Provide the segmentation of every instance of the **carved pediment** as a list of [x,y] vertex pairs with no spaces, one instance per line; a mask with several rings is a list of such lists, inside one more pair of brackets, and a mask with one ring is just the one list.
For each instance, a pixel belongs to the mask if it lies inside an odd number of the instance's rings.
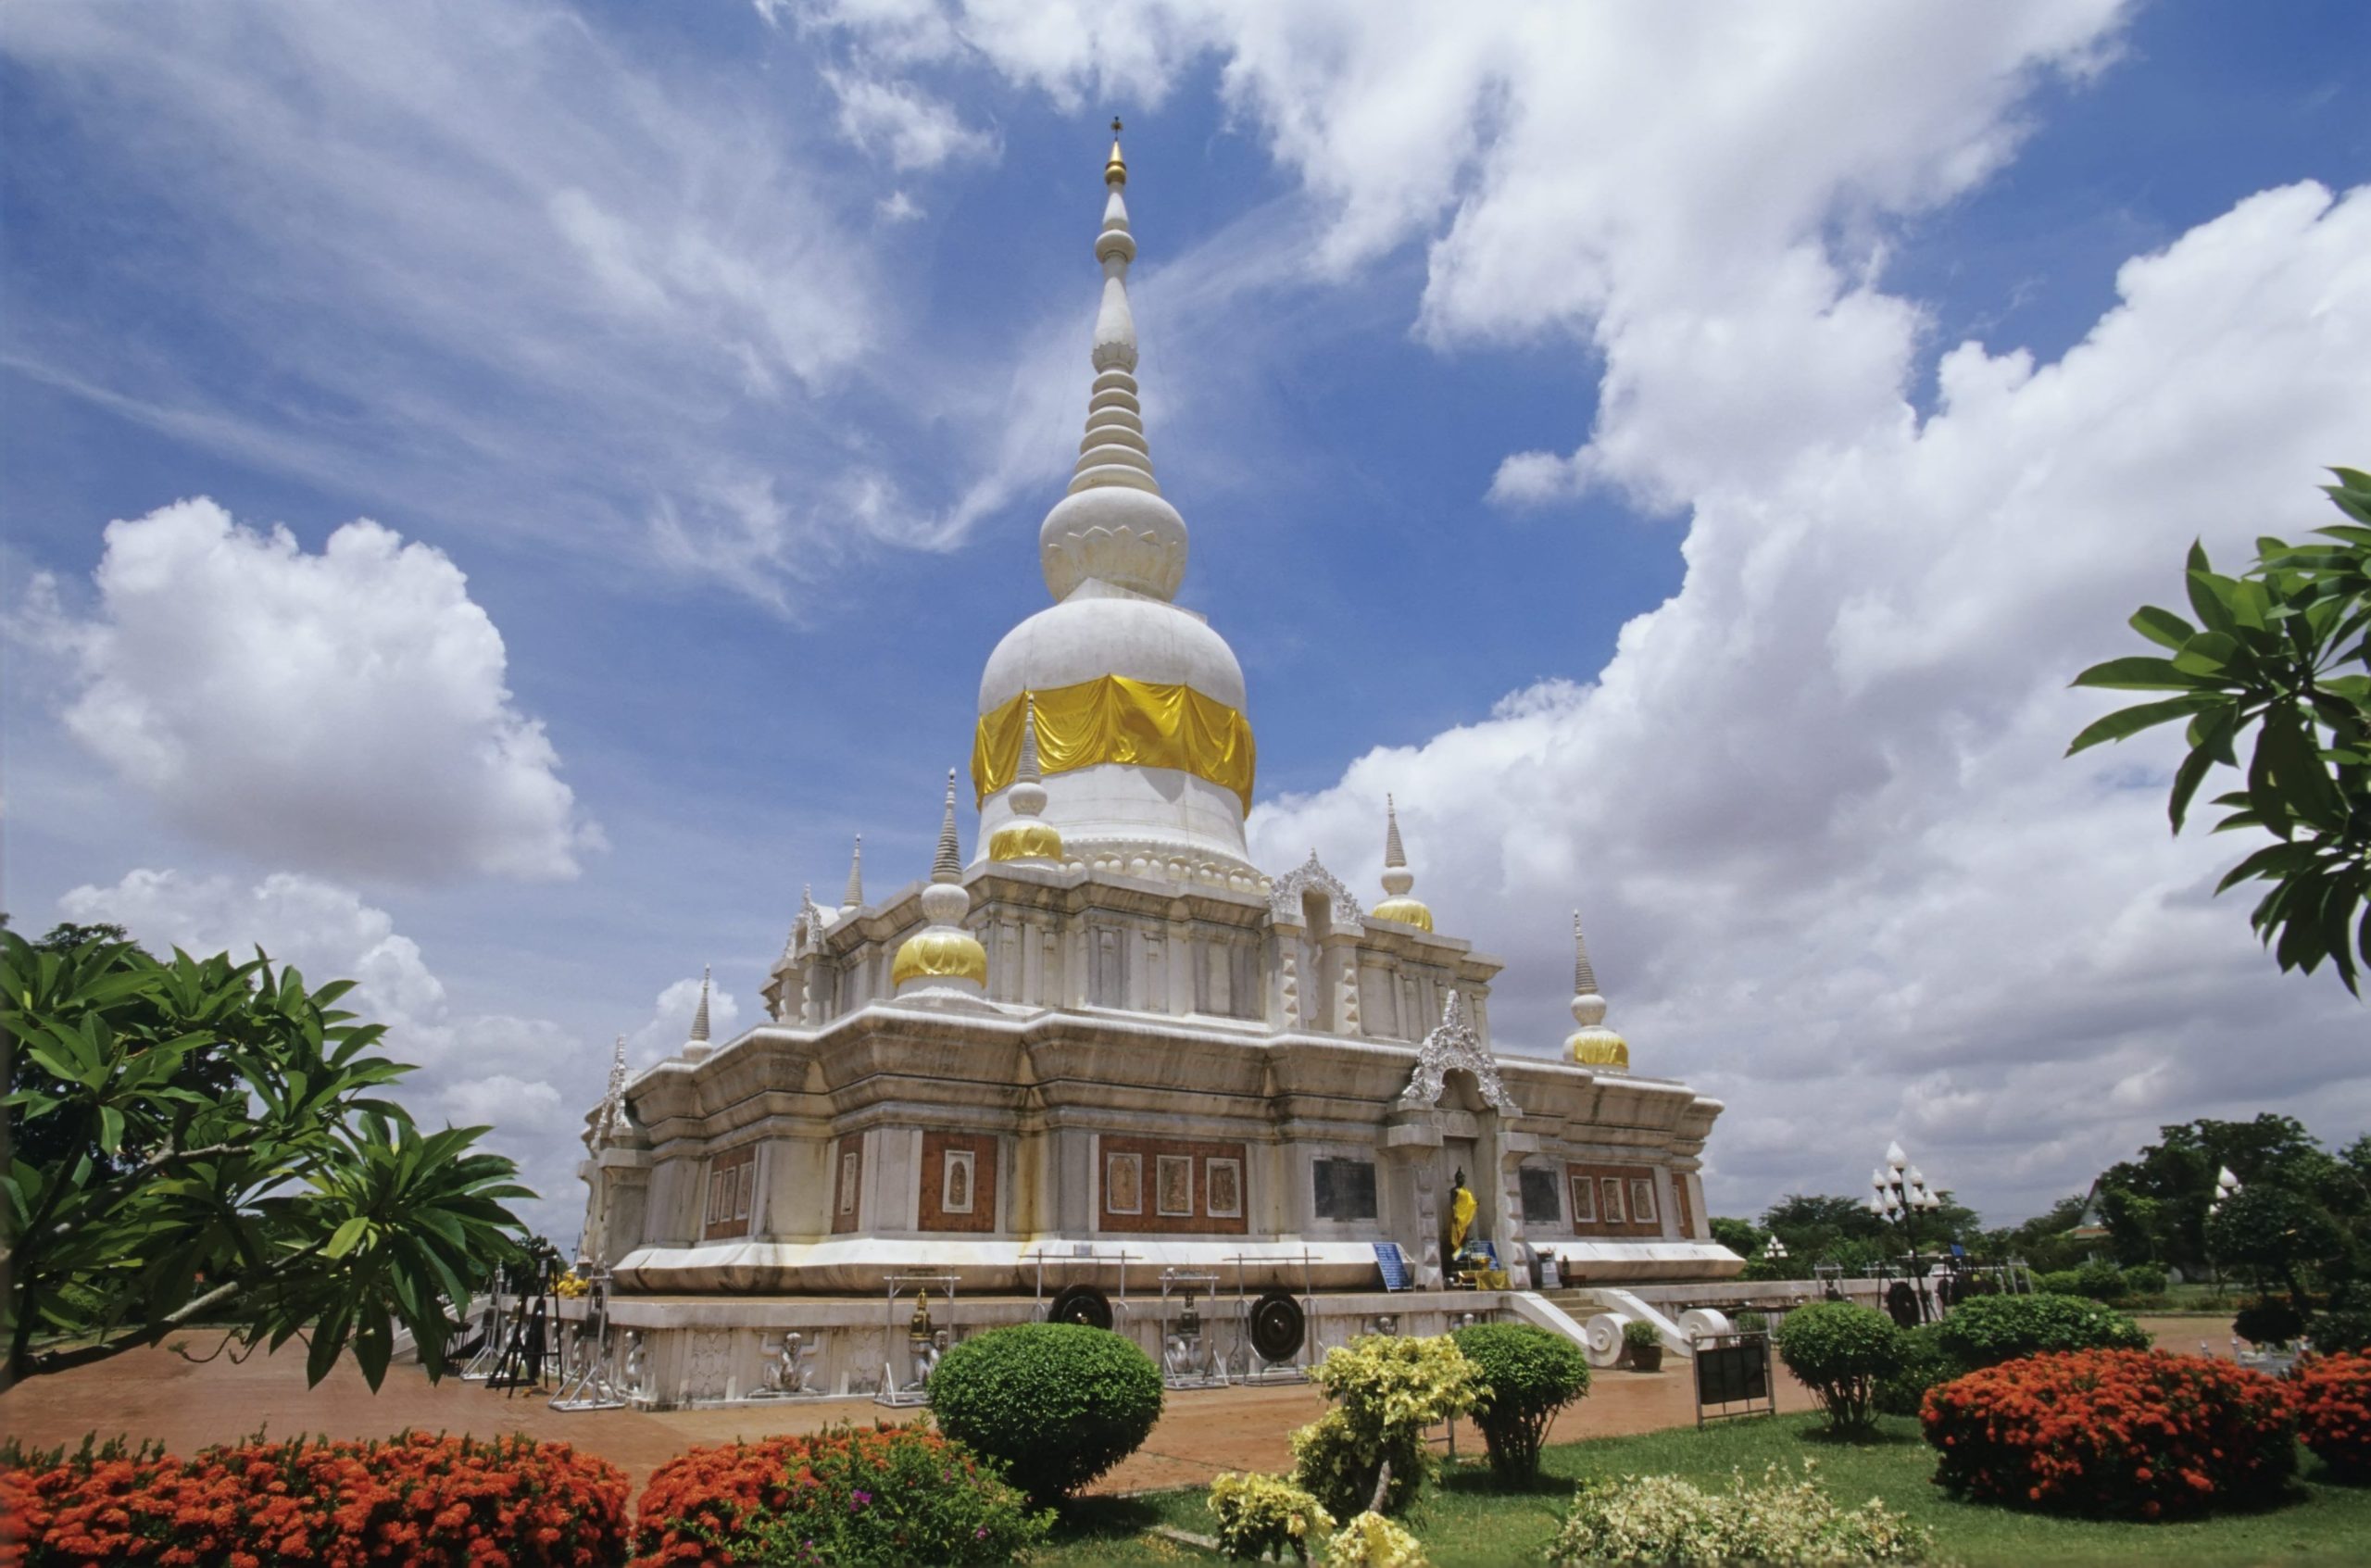
[[1273,884],[1269,893],[1273,915],[1281,922],[1298,925],[1302,921],[1302,895],[1313,890],[1327,897],[1336,930],[1361,931],[1363,912],[1356,895],[1322,865],[1313,847],[1307,861]]
[[1461,1070],[1473,1073],[1484,1100],[1502,1116],[1520,1116],[1521,1110],[1502,1083],[1497,1063],[1465,1019],[1461,992],[1451,989],[1441,1022],[1419,1045],[1417,1063],[1396,1105],[1399,1110],[1431,1110],[1439,1104],[1448,1073]]

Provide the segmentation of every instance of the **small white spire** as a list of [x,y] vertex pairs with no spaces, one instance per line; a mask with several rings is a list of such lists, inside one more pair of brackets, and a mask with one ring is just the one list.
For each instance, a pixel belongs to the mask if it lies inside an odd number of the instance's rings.
[[960,884],[962,870],[958,832],[956,799],[956,771],[950,768],[947,775],[943,819],[931,879],[935,884]]
[[1374,919],[1408,925],[1428,933],[1434,929],[1432,913],[1424,903],[1410,896],[1413,884],[1396,817],[1396,800],[1387,793],[1385,868],[1381,880],[1386,897],[1370,911]]
[[1015,779],[1005,793],[1013,818],[991,834],[985,852],[992,862],[1043,862],[1059,864],[1064,856],[1060,834],[1052,826],[1038,820],[1048,800],[1039,759],[1034,691],[1024,693],[1023,729]]
[[709,1041],[710,1029],[710,1013],[709,999],[711,982],[711,972],[709,966],[704,965],[698,1003],[692,1022],[689,1038],[693,1041],[705,1043]]
[[972,997],[984,997],[987,976],[985,949],[960,923],[970,908],[971,897],[963,884],[955,802],[955,771],[948,771],[941,830],[930,880],[921,891],[920,901],[926,924],[901,945],[892,963],[892,988],[902,997],[910,990]]
[[843,913],[852,912],[860,908],[863,902],[861,845],[861,834],[855,835],[850,870],[841,906]]
[[1574,996],[1598,995],[1599,987],[1587,952],[1579,912],[1575,909],[1573,913],[1573,927],[1575,954],[1574,979]]
[[1570,1009],[1577,1027],[1566,1042],[1568,1056],[1577,1063],[1627,1072],[1630,1063],[1627,1043],[1618,1033],[1603,1024],[1607,1008],[1587,953],[1579,911],[1573,911],[1574,955],[1574,993]]

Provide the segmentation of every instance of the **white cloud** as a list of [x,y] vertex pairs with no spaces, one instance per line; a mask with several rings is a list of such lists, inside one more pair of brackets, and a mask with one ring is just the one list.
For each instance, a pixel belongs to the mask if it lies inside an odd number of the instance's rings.
[[345,525],[310,554],[283,527],[266,534],[238,524],[213,501],[198,497],[109,525],[89,618],[69,615],[46,583],[20,628],[69,660],[76,686],[64,720],[74,735],[188,831],[265,861],[408,880],[476,873],[531,878],[571,877],[600,834],[580,813],[541,723],[519,711],[507,686],[504,641],[446,556],[365,520]]
[[[1492,1011],[1505,1045],[1550,1049],[1561,1034],[1562,905],[1583,905],[1607,990],[1642,1072],[1680,1073],[1731,1103],[1710,1154],[1729,1200],[1752,1203],[1791,1185],[1848,1191],[1858,1146],[1901,1133],[1939,1175],[2013,1218],[2145,1139],[2158,1122],[2283,1107],[2341,1134],[2371,1115],[2359,1006],[2327,977],[2280,977],[2246,928],[2244,903],[2209,896],[2232,841],[2166,834],[2163,802],[2174,736],[2061,760],[2066,739],[2113,700],[2064,689],[2070,673],[2131,642],[2121,621],[2139,602],[2178,600],[2180,553],[2193,535],[2235,566],[2262,532],[2298,533],[2328,521],[2315,479],[2371,425],[2371,192],[2268,191],[2119,273],[2120,305],[2055,365],[1964,344],[1941,361],[1939,408],[1922,426],[1905,404],[1910,343],[1865,368],[1894,400],[1884,417],[1848,416],[1792,458],[1672,452],[1694,502],[1683,591],[1626,626],[1599,683],[1519,692],[1486,721],[1355,762],[1335,789],[1263,806],[1252,822],[1256,847],[1279,863],[1314,841],[1343,865],[1374,865],[1380,797],[1394,790],[1424,892],[1444,924],[1515,960]],[[1847,400],[1877,408],[1878,385]]]
[[484,1146],[519,1161],[523,1181],[542,1196],[513,1206],[533,1227],[566,1246],[581,1226],[583,1195],[576,1174],[583,1116],[599,1098],[610,1053],[548,1021],[457,1010],[416,943],[395,930],[393,917],[342,885],[302,874],[276,872],[249,886],[226,876],[191,876],[174,870],[137,869],[111,886],[81,885],[60,897],[57,912],[67,921],[120,923],[143,945],[161,954],[176,947],[201,957],[223,950],[242,959],[259,947],[279,965],[298,967],[311,987],[343,977],[358,983],[342,1005],[364,1022],[385,1024],[384,1054],[418,1067],[391,1091],[422,1125],[489,1125]]
[[879,78],[856,70],[826,69],[822,77],[838,100],[840,132],[857,146],[886,158],[898,172],[932,169],[955,158],[994,158],[998,144],[993,133],[966,126],[950,107],[908,82]]
[[[626,1035],[628,1062],[637,1072],[678,1053],[688,1039],[703,983],[696,976],[672,982],[657,996],[650,1019]],[[738,1003],[731,991],[711,987],[709,1040],[715,1045],[726,1044],[740,1033]]]
[[[0,41],[79,173],[144,205],[140,225],[93,242],[84,270],[18,292],[7,322],[6,360],[22,373],[186,441],[462,527],[505,530],[629,573],[653,561],[779,606],[825,564],[909,524],[851,538],[837,497],[875,466],[880,434],[939,421],[893,299],[899,259],[876,248],[878,186],[845,168],[828,94],[708,69],[691,79],[666,56],[622,47],[581,15],[544,0],[490,0],[413,11],[270,3],[130,12],[61,6],[15,15]],[[696,540],[712,495],[779,489],[784,524],[761,554],[657,552],[646,530],[662,500],[682,508]],[[901,130],[883,119],[902,89],[885,87],[852,110],[902,168],[981,150],[980,137],[922,102]],[[127,309],[187,324],[170,334],[115,331]],[[80,206],[82,192],[35,181],[22,201]]]

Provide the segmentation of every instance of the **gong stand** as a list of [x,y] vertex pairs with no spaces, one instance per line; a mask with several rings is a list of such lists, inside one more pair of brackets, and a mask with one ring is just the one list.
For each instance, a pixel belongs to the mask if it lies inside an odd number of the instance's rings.
[[458,1375],[464,1381],[483,1382],[493,1375],[501,1357],[505,1336],[501,1276],[496,1273],[483,1314],[475,1351]]
[[612,1349],[608,1299],[612,1276],[606,1265],[596,1265],[591,1275],[584,1319],[577,1327],[572,1339],[573,1354],[566,1359],[561,1384],[548,1406],[555,1411],[568,1411],[623,1408],[628,1403],[611,1373]]
[[[1142,1256],[1126,1251],[1104,1252],[1097,1250],[1092,1243],[1075,1243],[1070,1251],[1055,1251],[1041,1248],[1024,1255],[1022,1261],[1035,1264],[1035,1314],[1041,1322],[1047,1319],[1049,1311],[1046,1296],[1046,1268],[1051,1262],[1059,1272],[1064,1268],[1085,1268],[1091,1284],[1096,1272],[1106,1267],[1116,1270],[1117,1297],[1116,1305],[1120,1316],[1127,1315],[1127,1263],[1144,1261]],[[1058,1278],[1058,1298],[1060,1289]]]
[[1162,1270],[1160,1308],[1163,1384],[1170,1390],[1224,1386],[1229,1382],[1224,1364],[1216,1353],[1210,1324],[1196,1303],[1204,1298],[1215,1308],[1223,1277],[1217,1272],[1170,1268]]
[[[1313,1254],[1304,1247],[1297,1256],[1304,1273],[1303,1289],[1298,1303],[1281,1286],[1268,1288],[1255,1297],[1248,1288],[1248,1271],[1252,1264],[1281,1266],[1296,1261],[1293,1254],[1238,1254],[1227,1260],[1235,1264],[1237,1278],[1236,1309],[1243,1369],[1239,1380],[1248,1384],[1302,1381],[1306,1374],[1306,1355],[1310,1346],[1310,1325],[1314,1317]],[[1283,1321],[1277,1303],[1291,1307],[1298,1318],[1298,1334],[1288,1346],[1278,1337],[1263,1348],[1261,1341],[1279,1330],[1267,1325]]]

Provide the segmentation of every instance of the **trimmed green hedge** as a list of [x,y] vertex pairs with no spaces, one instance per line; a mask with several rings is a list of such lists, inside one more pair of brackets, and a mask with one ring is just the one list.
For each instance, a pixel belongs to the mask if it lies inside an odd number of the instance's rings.
[[1874,1423],[1875,1389],[1881,1381],[1901,1372],[1906,1353],[1903,1333],[1885,1313],[1852,1302],[1821,1302],[1790,1312],[1775,1336],[1779,1354],[1794,1375],[1811,1388],[1828,1415],[1831,1429],[1841,1432],[1866,1428]]
[[952,1347],[940,1361],[928,1384],[931,1411],[946,1434],[1001,1465],[1010,1481],[1040,1504],[1059,1500],[1112,1468],[1143,1443],[1161,1413],[1164,1391],[1160,1369],[1135,1343],[1111,1331],[1075,1324],[1036,1323],[995,1329]]
[[2039,1294],[1977,1298],[1960,1304],[1938,1327],[1937,1343],[1963,1373],[2039,1353],[2092,1349],[2148,1349],[2151,1339],[2130,1316],[2080,1297]]
[[1568,1338],[1525,1323],[1485,1323],[1459,1329],[1450,1336],[1458,1349],[1479,1369],[1485,1391],[1474,1415],[1483,1433],[1492,1470],[1501,1482],[1525,1483],[1537,1474],[1541,1443],[1556,1412],[1588,1392],[1591,1373],[1582,1349]]

